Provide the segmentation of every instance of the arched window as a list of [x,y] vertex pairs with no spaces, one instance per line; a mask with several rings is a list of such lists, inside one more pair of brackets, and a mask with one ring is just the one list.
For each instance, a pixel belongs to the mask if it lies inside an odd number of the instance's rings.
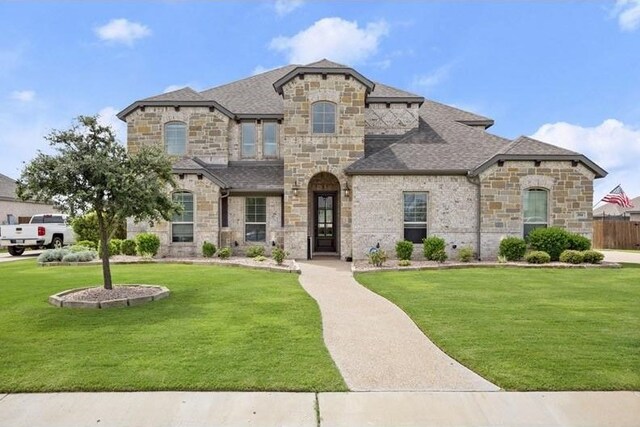
[[165,150],[168,155],[182,155],[186,154],[187,131],[185,122],[170,122],[165,124],[164,140]]
[[312,132],[315,134],[333,134],[336,130],[336,105],[330,102],[320,101],[322,102],[317,102],[312,105]]
[[183,209],[180,214],[174,214],[171,225],[172,242],[194,242],[194,201],[192,193],[185,191],[179,191],[173,193],[172,197],[174,202],[181,205]]
[[523,220],[524,224],[523,229],[523,234],[525,238],[534,229],[548,226],[548,191],[544,189],[533,188],[525,190],[523,204]]

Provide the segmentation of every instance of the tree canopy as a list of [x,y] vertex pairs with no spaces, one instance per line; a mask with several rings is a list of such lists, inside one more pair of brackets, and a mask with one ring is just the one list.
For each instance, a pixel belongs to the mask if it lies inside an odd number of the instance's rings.
[[61,211],[75,217],[91,211],[95,212],[101,239],[104,285],[108,289],[112,289],[107,243],[119,221],[131,218],[136,222],[154,222],[160,220],[169,221],[173,213],[181,209],[172,201],[171,192],[176,186],[172,173],[171,160],[159,149],[152,147],[144,147],[134,154],[128,153],[124,147],[116,141],[114,131],[108,126],[101,125],[96,116],[79,116],[71,128],[64,130],[54,130],[46,137],[55,153],[50,155],[39,151],[33,160],[25,165],[18,182],[18,196],[24,200],[53,201]]

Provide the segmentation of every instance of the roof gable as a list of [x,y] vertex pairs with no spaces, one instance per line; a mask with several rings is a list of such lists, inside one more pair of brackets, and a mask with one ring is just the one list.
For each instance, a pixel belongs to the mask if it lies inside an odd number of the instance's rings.
[[294,78],[300,75],[311,74],[339,74],[348,75],[360,82],[366,87],[367,93],[370,93],[376,85],[370,80],[352,68],[323,59],[323,60],[302,66],[297,66],[282,77],[273,82],[273,87],[277,93],[281,95],[283,86]]

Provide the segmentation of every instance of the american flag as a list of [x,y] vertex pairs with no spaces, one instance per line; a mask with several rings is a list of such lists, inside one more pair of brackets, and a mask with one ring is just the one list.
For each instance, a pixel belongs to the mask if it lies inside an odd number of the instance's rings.
[[630,200],[622,189],[620,185],[618,185],[601,200],[607,203],[617,204],[622,207],[626,208],[630,208],[634,207]]

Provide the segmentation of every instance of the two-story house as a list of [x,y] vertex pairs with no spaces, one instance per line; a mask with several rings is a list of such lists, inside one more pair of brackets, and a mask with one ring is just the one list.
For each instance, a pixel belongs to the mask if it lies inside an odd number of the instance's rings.
[[[495,258],[499,242],[505,236],[524,236],[535,227],[558,226],[591,237],[593,180],[607,175],[605,171],[583,155],[526,137],[509,140],[487,132],[493,120],[432,101],[371,80],[350,67],[324,60],[306,65],[290,65],[200,92],[187,88],[136,101],[117,115],[127,123],[128,149],[133,152],[143,145],[158,145],[175,158],[174,168],[179,188],[172,196],[184,206],[183,213],[150,229],[161,237],[163,256],[198,255],[204,240],[241,251],[250,245],[283,246],[294,259],[320,253],[364,259],[370,248],[378,246],[393,254],[396,241],[406,239],[419,244],[425,236],[436,235],[445,238],[450,255],[463,246],[472,246],[482,259]],[[148,226],[129,224],[130,236]]]

